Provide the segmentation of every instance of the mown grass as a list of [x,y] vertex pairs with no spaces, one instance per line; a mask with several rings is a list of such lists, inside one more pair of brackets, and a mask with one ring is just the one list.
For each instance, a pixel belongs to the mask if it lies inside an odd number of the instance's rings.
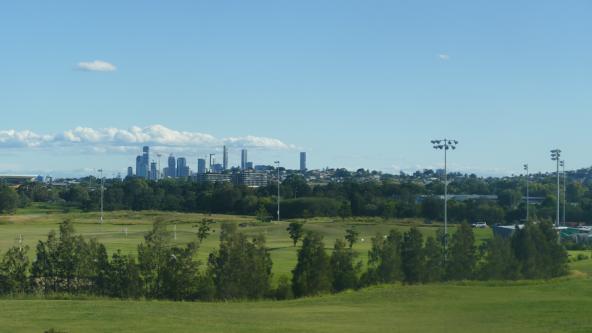
[[[42,332],[50,328],[67,332],[335,332],[572,332],[592,332],[592,320],[588,310],[592,304],[592,260],[582,260],[569,263],[574,272],[571,277],[548,281],[491,282],[473,282],[409,286],[382,286],[336,295],[280,302],[269,301],[249,302],[206,303],[88,299],[49,300],[31,297],[0,300],[0,332]],[[58,227],[58,223],[67,218],[74,220],[78,232],[88,237],[94,237],[106,244],[110,252],[120,249],[135,254],[136,247],[156,219],[163,219],[169,223],[169,232],[173,231],[173,224],[177,225],[177,243],[181,244],[195,239],[195,223],[206,217],[215,220],[214,233],[201,247],[199,257],[204,261],[217,244],[219,226],[222,222],[247,223],[240,231],[254,235],[260,233],[266,234],[274,263],[274,275],[289,274],[296,262],[296,252],[285,230],[287,222],[258,223],[251,217],[153,212],[107,212],[105,225],[98,225],[98,214],[74,212],[64,213],[59,210],[44,210],[37,207],[22,211],[15,215],[0,217],[0,250],[4,251],[16,242],[18,235],[22,234],[26,243],[33,248],[38,239],[45,239],[49,231]],[[403,231],[416,224],[425,235],[434,235],[438,225],[422,225],[417,221],[385,221],[378,219],[349,219],[345,221],[323,218],[306,221],[306,228],[324,234],[328,251],[334,239],[343,237],[346,229],[354,225],[364,240],[354,247],[363,262],[370,245],[368,239],[377,234],[386,234],[392,227]],[[475,230],[478,242],[491,237],[491,230]],[[124,227],[128,228],[128,238],[121,233]],[[572,253],[574,258],[579,254],[591,254],[586,251]]]
[[[273,269],[275,278],[290,273],[296,263],[297,246],[294,248],[286,230],[289,221],[262,223],[250,216],[192,214],[151,211],[136,212],[126,211],[106,212],[104,224],[99,224],[99,214],[95,212],[87,213],[72,211],[65,213],[60,207],[36,204],[31,207],[20,210],[16,214],[0,216],[0,251],[4,252],[10,247],[16,244],[22,234],[24,244],[31,248],[29,255],[33,259],[36,242],[47,239],[47,234],[52,230],[57,230],[60,223],[66,219],[73,220],[77,232],[88,238],[95,238],[106,246],[109,254],[121,249],[124,253],[135,254],[138,245],[156,220],[167,221],[169,231],[172,236],[176,227],[177,239],[172,242],[182,245],[196,239],[196,224],[206,218],[213,220],[212,233],[208,239],[202,243],[197,256],[204,263],[207,259],[209,254],[218,247],[218,235],[221,224],[227,222],[246,225],[240,228],[241,232],[254,236],[258,234],[265,234],[274,265]],[[360,232],[360,241],[354,247],[360,261],[364,264],[371,244],[370,239],[377,235],[386,235],[392,228],[404,232],[414,225],[418,226],[425,236],[435,235],[436,231],[442,225],[436,224],[428,225],[412,219],[404,220],[384,220],[380,218],[355,218],[343,220],[336,218],[316,218],[300,221],[305,222],[305,229],[317,232],[324,236],[326,247],[328,251],[332,248],[335,239],[344,237],[346,229],[353,227]],[[491,229],[475,229],[478,242],[491,237]],[[455,228],[451,226],[451,233]],[[123,231],[127,229],[127,235]]]
[[354,332],[523,332],[592,332],[592,319],[589,315],[589,309],[592,305],[592,281],[587,278],[571,278],[547,282],[526,283],[501,283],[493,285],[487,283],[455,284],[440,284],[417,286],[382,286],[336,295],[281,302],[267,301],[256,302],[194,303],[151,301],[83,300],[0,300],[0,332],[40,332],[51,327],[68,332]]

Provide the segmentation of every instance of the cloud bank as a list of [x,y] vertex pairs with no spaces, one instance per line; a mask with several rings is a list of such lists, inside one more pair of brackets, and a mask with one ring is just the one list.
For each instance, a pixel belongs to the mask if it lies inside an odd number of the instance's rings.
[[99,60],[94,60],[96,61],[88,62],[79,62],[76,67],[80,70],[86,71],[107,72],[111,72],[116,71],[116,66],[108,62],[103,61]]
[[275,138],[252,136],[236,136],[224,138],[217,138],[213,135],[204,133],[173,130],[162,125],[153,125],[146,127],[139,127],[135,126],[128,129],[112,128],[102,128],[98,129],[87,127],[79,127],[54,134],[39,134],[28,130],[18,131],[13,129],[5,130],[0,130],[0,148],[75,148],[89,149],[99,152],[119,152],[136,151],[139,146],[147,145],[166,148],[177,151],[192,150],[207,148],[217,148],[223,145],[236,148],[275,150],[285,150],[296,149],[296,146],[284,142]]

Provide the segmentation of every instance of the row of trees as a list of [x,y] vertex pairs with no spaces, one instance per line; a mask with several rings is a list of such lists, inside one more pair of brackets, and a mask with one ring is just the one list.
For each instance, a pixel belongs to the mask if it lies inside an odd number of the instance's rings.
[[344,239],[337,239],[330,254],[326,249],[322,237],[316,233],[303,231],[302,225],[292,224],[287,228],[295,244],[302,239],[292,277],[281,276],[276,287],[272,283],[272,260],[263,235],[251,238],[237,231],[236,224],[222,224],[219,248],[210,254],[205,266],[195,258],[201,241],[209,234],[207,221],[203,222],[196,240],[183,246],[173,245],[164,222],[156,222],[137,250],[137,257],[117,251],[109,259],[105,246],[93,239],[87,240],[75,234],[71,221],[64,221],[57,232],[50,232],[46,241],[39,241],[33,262],[29,261],[27,246],[15,246],[5,253],[0,264],[0,293],[87,294],[125,298],[169,299],[173,300],[254,299],[270,298],[283,299],[358,288],[375,284],[402,282],[408,284],[475,279],[491,279],[502,280],[552,278],[567,273],[567,256],[551,226],[547,224],[530,224],[518,231],[510,239],[494,238],[476,249],[473,229],[463,223],[451,238],[448,252],[443,249],[444,234],[439,230],[437,237],[429,237],[425,240],[419,229],[413,228],[402,234],[394,229],[388,235],[374,236],[365,271],[352,248],[357,241],[357,233],[351,228]]
[[[427,172],[413,176],[384,177],[379,181],[363,181],[345,174],[343,179],[323,186],[311,186],[300,175],[291,175],[281,183],[282,203],[282,215],[287,218],[322,216],[374,216],[388,218],[424,218],[430,220],[442,220],[443,203],[439,196],[443,193],[443,183],[435,176]],[[133,177],[124,180],[112,179],[107,181],[105,193],[105,210],[154,210],[255,215],[264,210],[268,216],[275,216],[277,183],[255,189],[226,183],[199,183],[182,180],[163,180],[155,182]],[[484,220],[490,223],[515,223],[525,218],[526,208],[523,198],[525,182],[523,177],[501,178],[483,178],[457,174],[451,176],[450,194],[489,194],[498,196],[498,200],[449,201],[449,220],[455,222]],[[97,188],[97,181],[89,178],[79,184],[61,188],[32,183],[19,188],[17,197],[11,194],[9,199],[0,202],[8,202],[7,206],[25,205],[29,202],[65,202],[67,207],[76,207],[87,211],[98,210],[100,192]],[[592,182],[572,180],[567,183],[567,219],[571,221],[592,222]],[[551,177],[540,175],[532,178],[530,189],[531,196],[539,198],[531,208],[531,216],[539,220],[553,219],[555,208],[556,185]],[[0,198],[3,194],[13,190],[0,188]],[[4,211],[11,210],[0,207]]]
[[296,296],[313,295],[330,291],[334,292],[376,284],[400,282],[410,284],[465,280],[506,280],[529,279],[548,279],[561,276],[567,273],[567,253],[558,242],[557,235],[550,224],[528,224],[525,228],[518,231],[508,240],[497,236],[476,248],[472,227],[462,224],[451,238],[448,252],[443,250],[444,233],[440,230],[437,237],[428,237],[425,241],[421,232],[415,227],[404,233],[393,230],[386,236],[378,235],[372,239],[372,246],[368,256],[367,270],[360,274],[361,262],[356,263],[355,254],[344,240],[336,240],[331,257],[325,253],[322,239],[318,234],[308,233],[304,238],[298,256],[298,263],[293,272],[293,289]]

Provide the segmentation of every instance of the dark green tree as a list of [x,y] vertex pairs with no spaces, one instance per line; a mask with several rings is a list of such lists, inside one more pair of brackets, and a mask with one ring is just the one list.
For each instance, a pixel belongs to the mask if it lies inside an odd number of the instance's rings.
[[166,229],[166,225],[164,221],[156,221],[153,225],[152,229],[144,238],[144,242],[138,245],[138,264],[144,293],[147,297],[154,298],[162,297],[164,292],[163,279],[165,270],[168,262],[171,258],[170,247],[170,236]]
[[413,284],[421,282],[425,280],[425,254],[423,246],[423,236],[417,227],[412,227],[408,232],[404,233],[401,252],[403,276],[404,276],[403,281],[408,284]]
[[474,274],[475,266],[477,262],[477,258],[475,240],[472,227],[466,223],[461,223],[450,240],[448,257],[446,263],[446,275],[449,280],[464,280],[473,278]]
[[343,201],[340,206],[338,212],[339,217],[344,221],[347,218],[352,216],[352,211],[350,202],[346,201]]
[[329,258],[325,252],[324,244],[320,235],[312,232],[308,232],[303,239],[302,246],[298,253],[298,261],[296,266],[292,272],[293,276],[292,281],[293,292],[296,297],[315,295],[330,291],[332,287],[331,268]]
[[269,294],[271,289],[272,261],[263,236],[257,236],[252,241],[248,240],[247,236],[237,231],[236,224],[223,224],[220,236],[220,246],[218,250],[210,254],[208,262],[208,275],[214,283],[217,297],[221,299],[260,299]]
[[294,248],[295,247],[297,243],[303,235],[304,231],[303,229],[304,225],[303,223],[295,222],[291,222],[288,226],[286,230],[288,231],[290,239],[292,239],[293,243]]
[[358,241],[359,237],[359,233],[356,229],[352,227],[347,229],[346,232],[345,238],[348,243],[350,249],[354,247],[352,246]]
[[5,214],[10,214],[15,212],[19,205],[19,197],[15,190],[5,185],[0,185],[0,213]]
[[210,219],[208,219],[204,218],[199,224],[198,226],[197,237],[200,243],[202,243],[210,234],[211,230],[210,225],[214,222]]
[[401,281],[403,277],[401,263],[401,234],[396,230],[391,230],[388,236],[377,235],[372,240],[372,247],[368,256],[368,271],[363,279],[365,284],[390,283]]
[[111,263],[110,264],[111,268],[108,273],[108,295],[113,297],[126,298],[137,298],[141,296],[142,290],[139,267],[137,265],[133,256],[122,254],[120,250],[112,255]]
[[354,262],[355,255],[349,246],[349,249],[343,240],[338,239],[335,243],[330,261],[332,277],[333,278],[332,283],[333,291],[338,292],[349,289],[354,289],[357,285],[357,271]]
[[25,293],[27,291],[28,287],[27,273],[29,269],[29,260],[27,254],[29,249],[28,246],[13,246],[4,255],[0,264],[0,294],[6,294],[10,293],[15,294]]
[[425,257],[425,272],[423,282],[427,283],[436,282],[442,281],[445,272],[444,267],[444,260],[443,249],[441,240],[437,240],[433,237],[428,237],[426,241],[424,249]]
[[483,280],[518,280],[521,276],[521,267],[512,250],[510,239],[505,239],[499,236],[494,236],[494,238],[486,241],[481,247],[481,251],[483,252],[483,259],[478,271],[478,277]]
[[258,221],[263,222],[269,222],[271,219],[269,212],[267,210],[264,205],[260,205],[256,213],[256,217]]

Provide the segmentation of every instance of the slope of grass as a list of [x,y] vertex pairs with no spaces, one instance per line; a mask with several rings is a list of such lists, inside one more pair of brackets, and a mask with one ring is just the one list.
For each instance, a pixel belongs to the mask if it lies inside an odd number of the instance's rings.
[[69,332],[342,332],[498,332],[592,332],[592,319],[589,315],[589,309],[592,305],[592,281],[586,278],[572,278],[548,282],[528,283],[503,283],[499,284],[473,283],[467,285],[453,284],[440,284],[420,286],[384,286],[336,295],[282,302],[184,303],[140,301],[86,300],[52,301],[42,300],[0,300],[0,330],[7,332],[40,332],[51,327]]
[[[592,260],[581,260],[570,263],[575,277],[546,282],[436,284],[421,286],[384,286],[336,295],[282,302],[187,303],[179,302],[105,300],[101,299],[77,300],[54,300],[32,299],[0,300],[0,332],[41,332],[50,328],[71,332],[301,332],[586,332],[592,331],[592,317],[587,313],[592,304],[592,281],[586,275],[592,273]],[[154,220],[162,219],[168,222],[171,236],[176,225],[177,241],[180,245],[196,238],[194,224],[206,216],[199,214],[188,214],[157,212],[111,212],[106,214],[106,223],[98,225],[98,213],[68,212],[34,207],[11,216],[0,216],[0,252],[16,243],[17,235],[22,234],[26,243],[33,248],[38,239],[45,239],[49,231],[57,229],[58,223],[67,218],[74,220],[77,231],[87,237],[94,237],[106,244],[110,252],[120,249],[133,254]],[[203,261],[218,244],[218,232],[221,222],[229,222],[247,224],[239,230],[251,235],[262,233],[266,235],[274,263],[274,276],[289,273],[296,263],[296,252],[285,230],[288,222],[256,223],[252,217],[213,215],[214,232],[200,249],[199,256]],[[334,239],[343,237],[346,229],[355,225],[363,240],[354,247],[363,262],[370,245],[369,239],[375,235],[385,235],[392,227],[404,232],[412,225],[419,225],[423,235],[434,235],[438,225],[422,225],[413,220],[385,221],[378,219],[349,219],[345,221],[325,218],[307,220],[306,229],[324,234],[328,251]],[[491,230],[475,230],[478,242],[491,237]],[[127,238],[123,232],[123,227],[128,229]]]

